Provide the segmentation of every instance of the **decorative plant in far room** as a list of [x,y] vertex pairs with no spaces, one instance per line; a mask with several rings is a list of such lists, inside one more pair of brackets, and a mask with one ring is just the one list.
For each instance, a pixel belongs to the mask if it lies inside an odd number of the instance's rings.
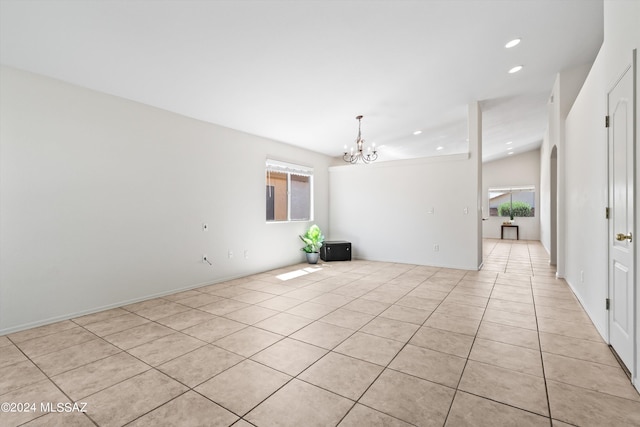
[[301,240],[306,244],[301,250],[305,252],[308,263],[313,264],[317,264],[319,256],[319,251],[324,241],[324,237],[319,227],[314,224],[307,230],[305,234],[299,236]]

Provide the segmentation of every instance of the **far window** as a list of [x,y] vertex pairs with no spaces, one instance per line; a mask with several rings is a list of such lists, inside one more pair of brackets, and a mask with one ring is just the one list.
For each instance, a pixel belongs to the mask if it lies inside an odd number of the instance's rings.
[[312,192],[313,169],[308,167],[272,160],[266,160],[266,220],[270,222],[285,221],[305,221],[312,220],[313,203]]
[[489,188],[489,212],[490,216],[508,217],[535,217],[535,186],[524,186],[522,187],[498,188]]

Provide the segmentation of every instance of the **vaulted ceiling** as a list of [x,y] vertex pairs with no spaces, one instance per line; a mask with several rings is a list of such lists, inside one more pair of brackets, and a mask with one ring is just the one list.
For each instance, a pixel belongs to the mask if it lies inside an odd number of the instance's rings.
[[[592,63],[604,38],[602,0],[296,0],[169,0],[165,1],[147,0],[0,0],[0,63],[41,74],[199,119],[339,157],[345,144],[352,145],[357,134],[356,116],[362,114],[363,139],[380,147],[381,160],[420,157],[463,152],[467,150],[467,103],[480,100],[484,115],[483,149],[484,161],[507,155],[507,142],[515,153],[538,148],[547,126],[547,103],[557,72]],[[507,50],[505,43],[519,37],[522,43]],[[509,75],[508,70],[522,64],[523,70]]]

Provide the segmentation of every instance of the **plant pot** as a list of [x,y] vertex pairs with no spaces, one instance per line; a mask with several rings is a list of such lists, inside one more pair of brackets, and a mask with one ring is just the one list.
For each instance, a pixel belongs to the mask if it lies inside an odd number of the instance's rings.
[[318,252],[315,252],[311,253],[305,253],[307,261],[310,264],[317,264],[319,258],[319,254]]

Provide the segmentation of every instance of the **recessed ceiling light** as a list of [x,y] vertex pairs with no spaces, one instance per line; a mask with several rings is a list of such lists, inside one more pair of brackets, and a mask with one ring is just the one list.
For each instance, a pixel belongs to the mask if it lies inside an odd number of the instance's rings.
[[416,130],[418,131],[414,131],[413,134],[414,135],[418,135],[422,133],[422,131],[420,130]]
[[513,152],[512,151],[508,153],[508,155],[512,155],[515,153]]
[[524,67],[521,65],[519,65],[512,68],[507,72],[510,73],[515,73],[520,71]]
[[511,141],[509,141],[505,143],[507,144],[505,145],[510,145],[514,142]]
[[439,151],[444,149],[444,147],[443,146],[439,146],[435,149]]
[[510,48],[514,47],[520,43],[521,41],[521,39],[517,38],[508,42],[505,46],[505,48]]

